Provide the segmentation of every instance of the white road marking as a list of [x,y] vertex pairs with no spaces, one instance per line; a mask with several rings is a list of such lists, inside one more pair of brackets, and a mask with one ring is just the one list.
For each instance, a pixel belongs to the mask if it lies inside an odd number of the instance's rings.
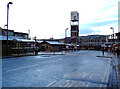
[[13,69],[5,71],[8,72],[19,70],[29,68],[34,67],[40,65],[38,64],[35,65],[24,67]]
[[56,61],[51,61],[53,62],[57,62],[62,60],[64,59],[60,59]]
[[45,87],[49,87],[53,84],[57,82],[58,81],[54,81],[52,82]]
[[63,76],[65,77],[69,75],[70,74],[66,74],[66,75]]
[[83,73],[82,78],[86,76],[87,73]]
[[60,59],[55,61],[43,62],[46,63],[52,63],[57,62],[62,60],[64,59]]
[[90,75],[89,78],[90,79],[94,76],[92,75]]

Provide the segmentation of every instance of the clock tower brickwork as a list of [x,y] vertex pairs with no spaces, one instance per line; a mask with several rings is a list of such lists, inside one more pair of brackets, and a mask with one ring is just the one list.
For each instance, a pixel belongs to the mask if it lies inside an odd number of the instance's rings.
[[79,44],[79,13],[77,11],[73,11],[72,13],[71,11],[71,22],[70,20],[71,28],[71,43],[76,45]]

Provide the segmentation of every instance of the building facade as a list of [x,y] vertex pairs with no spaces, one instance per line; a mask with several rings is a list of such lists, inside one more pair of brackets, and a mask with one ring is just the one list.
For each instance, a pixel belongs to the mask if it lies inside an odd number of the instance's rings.
[[90,35],[86,36],[80,36],[79,40],[80,38],[80,48],[83,49],[90,50],[88,49],[92,50],[90,49],[95,50],[100,50],[102,45],[102,43],[106,43],[108,38],[108,36],[106,35]]
[[7,36],[7,30],[8,32],[8,36],[11,36],[20,37],[24,39],[28,39],[28,33],[18,32],[13,31],[15,30],[11,30],[3,29],[1,27],[1,31],[3,36]]

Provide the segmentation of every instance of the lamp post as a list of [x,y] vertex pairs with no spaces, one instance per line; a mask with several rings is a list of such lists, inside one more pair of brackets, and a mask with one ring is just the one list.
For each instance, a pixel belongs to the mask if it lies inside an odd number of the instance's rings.
[[114,28],[113,27],[109,28],[112,29],[113,33],[113,44],[114,42]]
[[13,4],[13,2],[9,2],[7,5],[7,57],[8,55],[8,26],[9,14],[9,4]]
[[4,30],[5,28],[5,27],[8,25],[4,25]]
[[65,50],[66,52],[66,48],[67,38],[67,32],[68,28],[66,28],[65,31]]
[[29,31],[28,29],[29,33],[28,39],[30,39],[30,29]]

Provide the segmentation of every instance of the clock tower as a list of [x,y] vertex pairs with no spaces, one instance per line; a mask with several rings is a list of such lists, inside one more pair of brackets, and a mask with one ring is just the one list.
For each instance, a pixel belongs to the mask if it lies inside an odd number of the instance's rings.
[[77,11],[73,11],[72,13],[71,11],[71,19],[70,23],[71,27],[71,43],[76,45],[79,44],[79,13]]

